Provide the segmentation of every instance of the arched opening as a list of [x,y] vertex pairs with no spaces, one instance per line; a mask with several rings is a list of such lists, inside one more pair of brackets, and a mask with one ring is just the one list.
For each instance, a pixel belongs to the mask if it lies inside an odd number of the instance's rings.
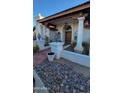
[[71,43],[72,33],[72,27],[69,25],[65,25],[63,29],[64,30],[65,38],[65,44],[70,44]]

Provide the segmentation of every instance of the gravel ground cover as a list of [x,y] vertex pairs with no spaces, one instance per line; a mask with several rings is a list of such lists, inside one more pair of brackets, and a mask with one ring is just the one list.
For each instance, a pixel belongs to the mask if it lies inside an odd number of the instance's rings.
[[66,64],[64,64],[57,62],[50,62],[47,60],[45,60],[42,64],[38,64],[38,65],[34,67],[34,69],[39,76],[43,82],[46,88],[48,89],[49,93],[90,93],[90,76],[88,75],[86,76],[82,73],[78,72],[72,69],[74,68]]

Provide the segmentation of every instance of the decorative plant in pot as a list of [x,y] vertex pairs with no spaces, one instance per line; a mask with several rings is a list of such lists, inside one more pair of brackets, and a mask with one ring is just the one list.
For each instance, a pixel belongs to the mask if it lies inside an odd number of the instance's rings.
[[48,55],[48,59],[50,62],[54,60],[55,54],[54,52],[49,52]]

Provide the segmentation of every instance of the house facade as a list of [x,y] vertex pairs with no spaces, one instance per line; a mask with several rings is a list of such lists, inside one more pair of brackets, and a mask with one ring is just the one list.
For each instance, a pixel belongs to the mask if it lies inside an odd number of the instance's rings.
[[75,50],[82,51],[82,42],[85,42],[90,43],[90,1],[84,3],[69,9],[63,11],[50,16],[44,18],[39,14],[37,18],[36,16],[36,38],[37,44],[41,50],[45,48],[48,44],[50,42],[60,41],[64,42],[65,45],[68,45],[74,42],[76,42],[76,45]]

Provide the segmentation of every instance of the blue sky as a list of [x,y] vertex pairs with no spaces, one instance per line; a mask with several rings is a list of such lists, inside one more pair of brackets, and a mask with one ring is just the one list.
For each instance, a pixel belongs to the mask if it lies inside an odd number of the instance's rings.
[[48,16],[56,13],[67,9],[73,7],[89,0],[33,0],[33,25],[35,25],[34,17],[38,15],[39,11],[41,14],[42,15],[45,17],[47,17]]

